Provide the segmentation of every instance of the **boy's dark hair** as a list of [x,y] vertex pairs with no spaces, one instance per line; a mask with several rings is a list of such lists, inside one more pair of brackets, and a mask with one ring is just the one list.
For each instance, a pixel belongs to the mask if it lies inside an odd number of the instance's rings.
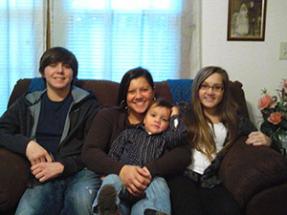
[[61,47],[54,47],[45,51],[42,56],[40,60],[39,72],[40,72],[43,76],[45,67],[52,64],[61,62],[65,64],[67,64],[72,68],[73,72],[73,78],[75,79],[77,78],[78,70],[78,62],[74,54],[70,51],[65,48]]
[[173,104],[169,101],[163,98],[157,98],[151,105],[150,107],[163,107],[171,109],[173,106]]
[[144,77],[152,88],[154,88],[154,84],[152,76],[148,70],[141,67],[136,67],[126,72],[122,78],[121,82],[120,82],[118,94],[117,105],[124,107],[126,106],[126,99],[128,90],[130,83],[132,80],[140,77]]

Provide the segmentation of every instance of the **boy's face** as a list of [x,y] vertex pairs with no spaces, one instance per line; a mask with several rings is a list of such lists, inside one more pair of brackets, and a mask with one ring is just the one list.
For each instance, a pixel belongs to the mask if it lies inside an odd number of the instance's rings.
[[73,79],[73,71],[70,65],[62,63],[63,62],[59,62],[57,63],[51,64],[45,67],[43,74],[44,77],[46,81],[47,86],[47,90],[59,91],[68,90],[70,89],[71,83]]
[[152,134],[156,134],[160,133],[164,131],[168,128],[169,124],[170,114],[171,114],[171,110],[170,108],[157,106],[152,105],[147,112],[144,119],[144,124],[146,131]]

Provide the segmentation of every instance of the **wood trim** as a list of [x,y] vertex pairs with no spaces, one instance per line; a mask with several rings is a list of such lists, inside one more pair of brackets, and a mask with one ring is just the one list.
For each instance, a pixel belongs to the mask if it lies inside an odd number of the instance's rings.
[[47,0],[47,23],[46,38],[46,47],[48,50],[51,46],[51,25],[50,21],[51,23],[50,10],[50,0]]

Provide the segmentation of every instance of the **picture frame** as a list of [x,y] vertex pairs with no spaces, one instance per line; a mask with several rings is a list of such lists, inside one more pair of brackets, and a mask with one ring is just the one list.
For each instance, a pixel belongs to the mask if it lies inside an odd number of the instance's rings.
[[229,0],[228,11],[228,21],[227,36],[227,40],[232,41],[264,41],[265,37],[265,32],[266,12],[267,0]]

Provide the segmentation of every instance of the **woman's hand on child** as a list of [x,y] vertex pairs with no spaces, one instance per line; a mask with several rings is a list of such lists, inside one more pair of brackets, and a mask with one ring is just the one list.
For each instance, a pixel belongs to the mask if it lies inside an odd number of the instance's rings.
[[147,168],[142,168],[138,166],[126,165],[124,165],[121,170],[119,175],[123,183],[126,187],[127,189],[132,195],[137,196],[141,195],[149,184],[151,180],[151,176]]
[[180,113],[178,106],[174,106],[172,107],[171,116],[179,115],[179,111]]

